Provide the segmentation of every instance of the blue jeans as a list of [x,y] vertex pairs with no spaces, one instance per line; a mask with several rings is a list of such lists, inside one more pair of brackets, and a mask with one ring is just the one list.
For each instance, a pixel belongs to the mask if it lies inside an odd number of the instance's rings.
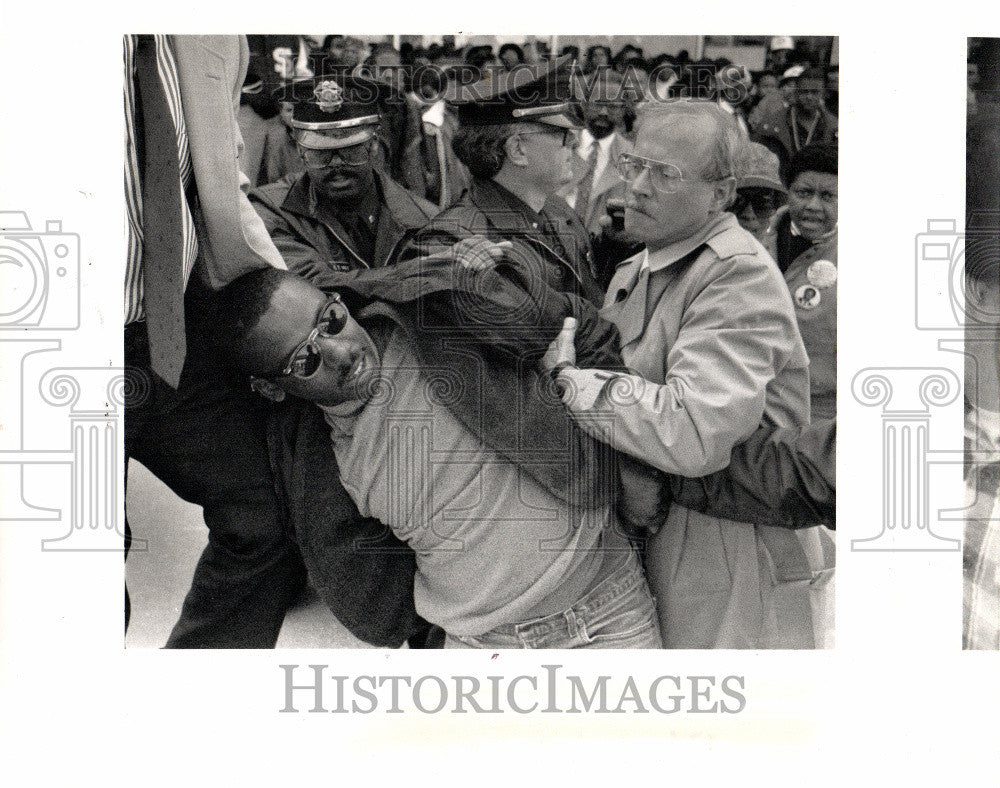
[[654,604],[639,561],[634,552],[630,552],[622,565],[565,611],[521,623],[503,625],[475,637],[447,634],[445,648],[472,648],[495,649],[526,648],[634,648],[663,648]]

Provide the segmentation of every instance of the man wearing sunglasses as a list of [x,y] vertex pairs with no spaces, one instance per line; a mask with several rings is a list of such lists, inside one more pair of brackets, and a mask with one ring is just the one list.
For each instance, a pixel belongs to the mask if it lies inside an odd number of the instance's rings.
[[376,133],[380,124],[379,104],[390,87],[359,77],[321,78],[314,87],[310,101],[295,102],[290,121],[304,172],[257,189],[250,197],[288,267],[324,288],[339,274],[353,269],[377,267],[392,263],[403,241],[424,225],[437,211],[435,206],[399,185],[376,166]]
[[[320,406],[336,459],[309,467],[313,484],[298,497],[322,495],[323,481],[334,466],[362,519],[386,522],[397,538],[370,543],[343,512],[346,501],[326,509],[325,519],[299,538],[310,574],[330,580],[319,588],[336,615],[363,638],[405,634],[407,604],[448,633],[447,648],[659,648],[661,643],[653,605],[638,557],[612,515],[608,462],[563,462],[555,473],[540,466],[534,430],[513,424],[537,418],[558,425],[547,430],[565,446],[570,425],[558,400],[550,396],[546,411],[512,419],[508,413],[521,411],[522,379],[530,379],[529,390],[548,377],[524,368],[524,359],[537,361],[566,313],[579,314],[586,362],[602,366],[615,361],[613,330],[570,296],[552,291],[523,305],[526,331],[512,333],[495,320],[527,292],[497,272],[486,271],[470,282],[452,273],[452,262],[424,260],[398,266],[382,281],[344,275],[341,286],[357,308],[356,320],[338,294],[329,295],[288,271],[244,277],[226,289],[215,309],[228,358],[251,375],[254,389],[276,401],[288,395]],[[426,336],[447,334],[455,351],[448,360],[426,356]],[[339,527],[348,532],[350,548],[338,551],[309,540],[334,540]]]
[[515,247],[510,254],[542,260],[548,285],[557,290],[578,293],[599,304],[604,291],[596,282],[597,271],[588,233],[581,219],[556,192],[573,181],[573,152],[582,123],[571,82],[571,58],[567,56],[546,64],[517,66],[511,71],[495,71],[479,83],[451,86],[445,99],[457,107],[459,126],[452,144],[456,154],[473,175],[472,185],[459,202],[436,216],[407,249],[403,258],[425,253],[428,246],[450,245],[470,235],[483,235],[493,242],[508,241]]
[[[562,355],[558,379],[565,389],[564,400],[576,419],[591,434],[662,472],[698,478],[728,465],[732,449],[763,424],[789,428],[809,423],[808,361],[787,287],[769,254],[726,211],[735,193],[735,169],[745,140],[730,116],[713,104],[693,101],[648,106],[642,114],[634,153],[619,157],[620,172],[627,183],[625,230],[647,248],[617,267],[601,314],[619,327],[623,361],[637,373],[609,378],[605,372],[574,368],[572,345]],[[648,544],[645,567],[656,597],[665,646],[683,648],[745,648],[812,647],[820,645],[831,621],[813,618],[812,610],[823,610],[833,597],[814,598],[831,572],[817,528],[789,530],[732,521],[675,505]]]

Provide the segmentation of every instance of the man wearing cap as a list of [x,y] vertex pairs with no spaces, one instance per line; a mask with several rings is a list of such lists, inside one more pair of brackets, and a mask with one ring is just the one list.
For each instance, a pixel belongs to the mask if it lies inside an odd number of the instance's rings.
[[306,171],[258,189],[251,194],[251,200],[290,269],[321,287],[329,286],[339,274],[353,269],[376,267],[392,262],[404,239],[423,226],[436,211],[435,206],[403,188],[375,166],[376,134],[379,123],[378,100],[385,86],[360,77],[320,80],[315,86],[311,100],[294,103],[291,121],[296,146]]
[[[781,427],[803,426],[809,419],[808,362],[786,286],[769,256],[726,210],[732,199],[743,139],[730,114],[704,100],[648,105],[641,113],[635,152],[620,159],[620,169],[629,186],[626,202],[626,230],[647,247],[618,266],[601,314],[619,327],[623,361],[635,374],[610,376],[598,370],[576,369],[571,346],[556,366],[568,409],[588,432],[660,472],[698,477],[728,465],[732,448],[764,424]],[[711,516],[675,504],[647,546],[646,566],[667,648],[738,648],[813,647],[820,643],[830,621],[814,618],[814,601],[821,609],[831,598],[812,599],[829,576],[828,557],[816,528],[792,531]]]
[[811,144],[836,144],[838,131],[838,120],[825,107],[826,76],[821,68],[809,68],[797,75],[793,98],[789,105],[780,107],[771,102],[761,102],[751,117],[752,139],[765,145],[779,156],[784,169],[789,159],[800,149]]
[[493,241],[512,240],[516,253],[534,256],[543,261],[548,285],[563,292],[576,292],[599,304],[604,292],[596,282],[596,268],[588,234],[582,220],[555,192],[572,181],[573,148],[581,121],[572,97],[569,56],[550,63],[519,67],[509,72],[490,72],[485,79],[470,85],[456,86],[449,95],[450,102],[458,106],[459,127],[454,140],[455,152],[474,178],[466,194],[455,206],[438,214],[409,247],[404,256],[416,255],[427,245],[450,244],[463,237],[479,233]]

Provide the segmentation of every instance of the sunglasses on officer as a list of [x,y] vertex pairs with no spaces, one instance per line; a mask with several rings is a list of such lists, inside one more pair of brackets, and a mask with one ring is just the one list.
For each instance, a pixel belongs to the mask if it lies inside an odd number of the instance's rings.
[[370,139],[364,142],[339,148],[320,149],[306,148],[299,144],[298,152],[308,168],[324,168],[330,166],[335,158],[346,165],[355,166],[366,164],[371,159],[371,148]]

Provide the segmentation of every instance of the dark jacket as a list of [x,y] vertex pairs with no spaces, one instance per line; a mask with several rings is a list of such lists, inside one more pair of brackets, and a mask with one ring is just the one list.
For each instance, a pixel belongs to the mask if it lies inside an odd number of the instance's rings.
[[[479,274],[468,274],[450,262],[427,263],[417,260],[378,269],[349,271],[336,276],[335,286],[360,321],[388,320],[395,329],[403,330],[428,376],[448,378],[441,402],[483,443],[523,468],[553,495],[577,507],[603,507],[615,491],[614,451],[588,437],[572,423],[547,377],[538,373],[536,363],[560,329],[565,315],[578,317],[579,362],[590,367],[621,369],[616,328],[597,317],[596,308],[584,299],[547,288],[541,271],[545,263],[533,254]],[[268,432],[277,477],[312,584],[335,616],[359,638],[378,646],[396,647],[424,626],[413,608],[414,553],[378,521],[362,517],[341,485],[327,425],[313,404],[294,400],[275,409]]]
[[396,257],[399,248],[438,211],[435,206],[410,192],[376,169],[375,173],[381,198],[381,208],[375,234],[375,260],[364,259],[355,246],[348,232],[332,213],[322,216],[322,210],[311,207],[309,173],[288,176],[277,182],[254,190],[249,199],[260,216],[289,269],[324,289],[334,286],[340,274],[351,269],[384,266]]
[[671,475],[668,481],[673,500],[683,506],[729,519],[758,524],[794,528],[805,528],[821,524],[836,528],[836,420],[819,420],[808,426],[788,428],[761,427],[745,442],[734,447],[729,468],[697,480]]
[[[546,284],[554,290],[575,293],[598,305],[603,302],[603,289],[597,284],[595,263],[590,238],[580,217],[558,196],[550,197],[543,208],[544,216],[534,215],[530,208],[509,192],[491,180],[474,179],[469,189],[458,203],[440,213],[407,245],[402,254],[404,259],[419,255],[423,245],[451,244],[460,239],[472,235],[482,235],[494,241],[511,241],[514,245],[513,256],[542,261]],[[545,217],[549,218],[553,233],[547,233],[536,224]]]

